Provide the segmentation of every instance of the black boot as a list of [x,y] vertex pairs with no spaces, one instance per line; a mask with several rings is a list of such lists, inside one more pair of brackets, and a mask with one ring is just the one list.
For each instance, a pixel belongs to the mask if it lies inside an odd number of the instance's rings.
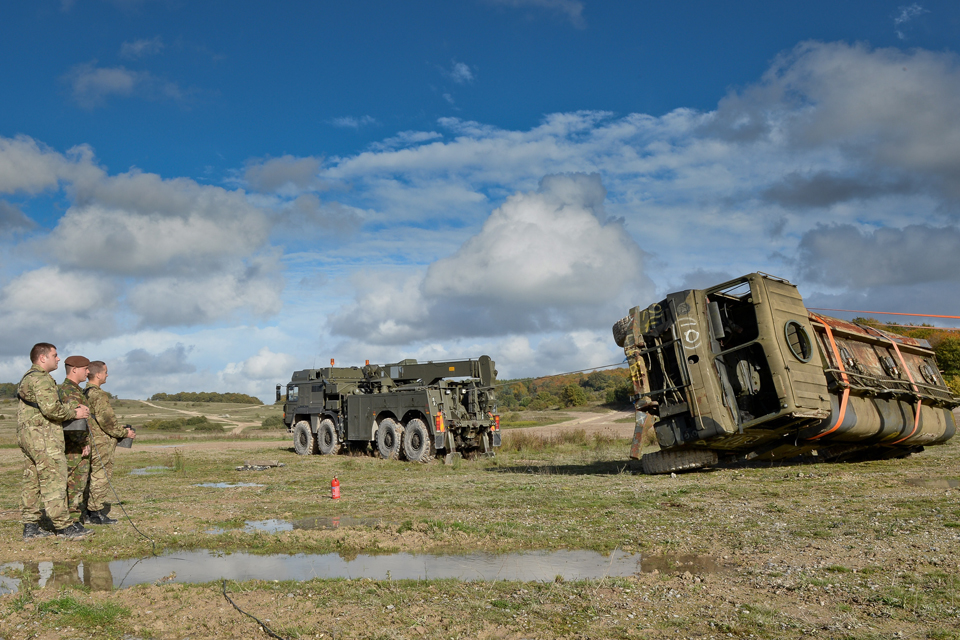
[[23,540],[46,537],[55,535],[53,532],[40,528],[39,523],[24,523]]
[[89,529],[85,529],[81,523],[76,522],[64,528],[57,530],[57,537],[64,537],[70,539],[81,539],[94,534],[95,532]]
[[106,509],[102,509],[99,511],[92,511],[88,512],[88,523],[99,525],[108,525],[117,524],[118,520],[111,518],[105,513]]

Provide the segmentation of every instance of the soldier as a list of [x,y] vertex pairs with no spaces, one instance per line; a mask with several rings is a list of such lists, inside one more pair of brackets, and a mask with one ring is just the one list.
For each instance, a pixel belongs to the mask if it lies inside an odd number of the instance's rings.
[[94,361],[89,364],[88,381],[84,391],[90,411],[90,433],[92,442],[90,479],[88,488],[87,521],[92,524],[114,524],[118,521],[109,517],[105,502],[108,496],[109,482],[112,475],[114,453],[118,440],[125,437],[135,438],[135,432],[126,426],[117,424],[115,414],[109,402],[109,395],[101,389],[108,376],[108,370],[104,361]]
[[[87,431],[64,430],[64,436],[67,465],[67,483],[66,487],[69,512],[71,517],[82,523],[82,515],[84,496],[87,487],[90,470],[90,450]],[[65,361],[66,378],[59,388],[61,402],[73,402],[86,406],[86,398],[79,384],[87,379],[90,361],[82,356],[70,356]]]
[[73,539],[82,538],[93,532],[70,520],[66,493],[67,467],[61,423],[66,420],[89,417],[89,409],[84,406],[65,406],[59,399],[56,384],[50,373],[58,367],[59,359],[55,345],[40,342],[31,349],[30,356],[33,366],[23,377],[18,386],[18,418],[17,431],[18,443],[24,457],[24,468],[21,489],[21,509],[25,540],[52,534],[40,528],[41,504],[52,523],[57,535]]

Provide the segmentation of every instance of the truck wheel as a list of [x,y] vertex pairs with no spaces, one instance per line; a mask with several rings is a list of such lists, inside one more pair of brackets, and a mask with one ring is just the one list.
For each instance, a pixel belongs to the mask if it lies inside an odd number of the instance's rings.
[[641,459],[643,473],[650,475],[692,470],[717,463],[718,457],[715,451],[699,449],[683,449],[674,451],[662,451],[644,454]]
[[395,421],[389,418],[385,418],[379,423],[377,431],[377,449],[381,458],[392,460],[398,459],[401,445],[401,441],[403,430],[397,425]]
[[632,318],[631,316],[627,316],[616,322],[612,327],[612,329],[614,340],[618,347],[623,347],[625,342],[626,337],[631,330]]
[[422,420],[418,419],[412,419],[406,425],[403,434],[402,444],[405,457],[412,462],[427,462],[435,456],[436,452],[432,439],[426,426]]
[[333,421],[328,418],[321,421],[317,433],[317,446],[320,454],[325,455],[334,455],[340,452],[341,445]]
[[297,454],[302,455],[313,455],[316,451],[316,441],[310,429],[310,424],[306,421],[298,421],[294,427],[293,433],[294,447]]

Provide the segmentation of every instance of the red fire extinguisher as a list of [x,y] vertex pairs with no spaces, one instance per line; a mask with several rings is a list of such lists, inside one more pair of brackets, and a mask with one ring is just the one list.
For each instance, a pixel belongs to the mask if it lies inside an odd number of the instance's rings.
[[335,476],[331,483],[331,495],[332,499],[340,499],[340,484],[338,479]]

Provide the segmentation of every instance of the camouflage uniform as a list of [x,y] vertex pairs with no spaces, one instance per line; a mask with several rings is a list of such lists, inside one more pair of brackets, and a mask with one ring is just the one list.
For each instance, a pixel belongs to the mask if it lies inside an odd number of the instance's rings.
[[88,421],[91,439],[91,458],[87,508],[90,512],[102,510],[105,506],[104,502],[108,498],[109,480],[112,476],[114,453],[119,438],[125,437],[127,433],[126,427],[118,424],[107,393],[101,390],[99,386],[88,382],[84,390],[91,415]]
[[71,524],[67,503],[66,485],[67,479],[67,466],[61,422],[76,418],[76,407],[70,407],[61,403],[54,378],[35,364],[24,376],[19,385],[18,421],[17,430],[18,443],[24,456],[24,467],[21,488],[21,511],[23,524],[39,523],[42,506],[56,529],[64,529]]
[[[63,431],[67,464],[67,483],[66,487],[69,512],[72,518],[80,520],[84,497],[87,488],[90,471],[90,456],[83,456],[83,449],[89,442],[87,431]],[[60,385],[59,390],[61,401],[86,405],[86,399],[82,389],[74,382],[68,378]]]

